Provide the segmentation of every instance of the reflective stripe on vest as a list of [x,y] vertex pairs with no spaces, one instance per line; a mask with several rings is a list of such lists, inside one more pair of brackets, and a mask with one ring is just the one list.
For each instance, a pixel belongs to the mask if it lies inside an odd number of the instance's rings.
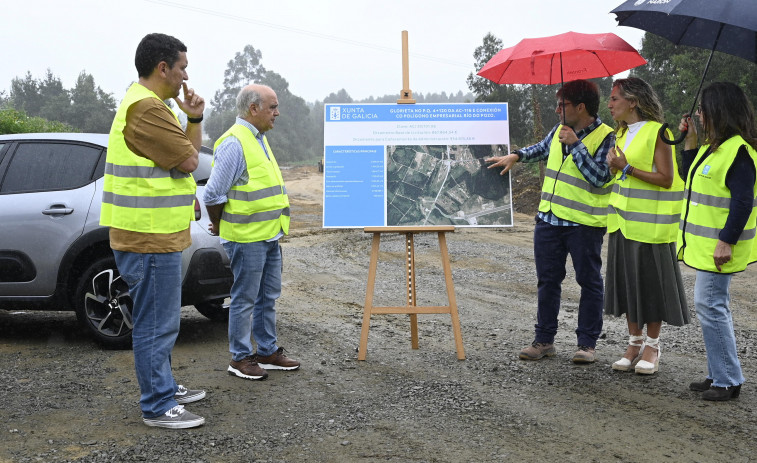
[[160,100],[156,94],[136,82],[128,90],[116,113],[110,133],[106,160],[100,225],[144,233],[175,233],[187,229],[194,216],[194,205],[196,184],[191,174],[182,172],[177,169],[164,170],[149,159],[133,153],[126,145],[123,133],[126,123],[126,115],[130,106],[144,98],[154,98]]
[[[552,211],[559,218],[585,225],[597,227],[605,227],[607,222],[607,210],[611,188],[609,184],[599,188],[592,185],[587,181],[576,166],[570,154],[563,159],[562,148],[558,135],[562,126],[558,126],[551,144],[539,207],[539,211],[544,212]],[[591,155],[595,153],[607,135],[614,130],[605,124],[601,124],[581,140]]]
[[254,191],[230,190],[226,197],[242,201],[253,201],[270,197],[275,196],[282,193],[287,194],[285,185],[279,185]]
[[193,207],[195,195],[184,195],[180,196],[176,195],[170,196],[153,197],[143,196],[130,196],[120,195],[110,192],[103,192],[103,202],[119,207],[130,208],[147,208],[151,209],[160,208],[171,208],[192,205]]
[[288,235],[290,219],[289,201],[278,164],[265,137],[263,138],[268,154],[268,158],[249,128],[236,123],[216,141],[215,149],[228,137],[233,135],[241,144],[245,159],[249,181],[244,185],[234,185],[227,194],[228,200],[221,215],[220,228],[220,236],[228,241],[241,242],[265,241],[274,237],[281,231]]
[[105,166],[105,174],[109,174],[118,177],[124,177],[128,178],[133,177],[158,179],[163,178],[183,179],[191,176],[191,174],[183,172],[175,168],[167,171],[155,165],[151,166],[133,166],[115,165],[108,162]]
[[[686,180],[685,201],[679,228],[678,247],[678,258],[691,267],[704,271],[719,272],[715,266],[713,256],[720,232],[724,227],[729,214],[730,198],[730,191],[725,183],[726,176],[741,146],[745,146],[757,169],[757,152],[739,136],[734,136],[722,144],[716,151],[712,153],[694,170],[710,145],[701,146]],[[731,246],[732,256],[730,261],[721,266],[721,273],[731,273],[743,271],[749,263],[757,261],[757,250],[754,245],[757,228],[757,208],[753,207],[744,229],[737,243]],[[757,182],[752,195],[757,199]]]
[[[611,195],[608,219],[608,234],[620,230],[625,237],[631,240],[647,243],[670,243],[676,241],[683,198],[684,181],[679,176],[674,147],[672,148],[673,180],[670,190],[649,183],[632,176],[627,176],[625,180],[620,180],[622,172],[617,172]],[[639,130],[629,145],[626,147],[627,130],[616,140],[616,146],[625,147],[624,152],[628,163],[638,169],[647,172],[653,171],[655,146],[661,124],[654,121],[647,121]]]

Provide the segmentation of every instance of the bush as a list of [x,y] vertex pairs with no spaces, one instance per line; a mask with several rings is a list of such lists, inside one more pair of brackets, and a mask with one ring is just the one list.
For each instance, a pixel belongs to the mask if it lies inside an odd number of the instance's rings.
[[6,107],[0,109],[0,134],[32,133],[35,132],[77,132],[77,130],[68,124],[56,121],[49,121],[40,117],[29,117],[23,111],[19,111],[13,108]]

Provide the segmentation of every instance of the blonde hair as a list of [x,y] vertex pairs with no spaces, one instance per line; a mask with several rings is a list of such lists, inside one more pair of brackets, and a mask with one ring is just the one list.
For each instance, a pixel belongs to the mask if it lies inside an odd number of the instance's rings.
[[[613,82],[613,88],[618,88],[621,97],[636,104],[635,110],[641,120],[652,120],[660,123],[664,123],[664,112],[658,96],[652,87],[642,79],[633,77],[623,79],[619,79]],[[619,121],[615,131],[620,135],[627,129],[627,123],[624,121]]]

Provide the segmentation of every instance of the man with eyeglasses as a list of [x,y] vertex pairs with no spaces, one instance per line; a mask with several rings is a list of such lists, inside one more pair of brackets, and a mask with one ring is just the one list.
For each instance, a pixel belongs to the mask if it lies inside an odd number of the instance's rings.
[[508,172],[517,161],[534,162],[548,160],[534,232],[534,253],[538,283],[538,307],[534,341],[518,353],[521,360],[535,360],[555,356],[554,338],[557,332],[562,282],[566,274],[567,255],[570,255],[581,292],[576,333],[578,348],[572,358],[573,363],[593,363],[596,359],[596,342],[601,333],[604,290],[601,272],[601,249],[606,228],[611,175],[606,162],[606,155],[615,144],[614,130],[598,118],[599,90],[596,84],[585,80],[577,80],[565,83],[557,93],[557,111],[563,122],[555,126],[544,140],[531,146],[514,151],[510,154],[487,159],[490,168],[502,168],[501,174]]

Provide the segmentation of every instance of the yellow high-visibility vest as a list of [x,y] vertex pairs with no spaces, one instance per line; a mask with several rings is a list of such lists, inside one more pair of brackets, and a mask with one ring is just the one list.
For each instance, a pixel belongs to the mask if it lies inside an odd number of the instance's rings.
[[290,211],[288,197],[279,167],[265,136],[263,138],[268,157],[250,129],[240,124],[235,124],[216,141],[215,150],[227,137],[232,135],[238,139],[242,146],[247,167],[248,181],[245,185],[233,185],[227,195],[228,199],[221,216],[219,235],[225,240],[237,242],[250,242],[263,241],[273,238],[281,231],[288,235],[290,220]]
[[147,158],[134,154],[127,146],[123,135],[128,107],[145,98],[155,98],[162,102],[156,94],[138,83],[134,83],[127,92],[117,111],[110,133],[106,160],[100,224],[120,229],[145,233],[175,233],[187,229],[194,218],[194,207],[196,184],[191,174],[182,172],[176,168],[166,171]]
[[[559,218],[585,225],[596,227],[605,227],[607,223],[607,212],[611,190],[611,184],[599,188],[594,186],[587,181],[576,166],[571,155],[564,157],[558,135],[562,125],[557,128],[553,138],[547,163],[545,176],[538,210],[542,212],[552,211]],[[606,136],[614,130],[603,123],[587,135],[581,140],[593,156]]]
[[[624,237],[631,240],[647,243],[670,243],[676,241],[683,198],[684,181],[679,176],[674,146],[673,149],[673,183],[669,189],[653,185],[630,175],[624,180],[620,180],[622,172],[617,171],[612,191],[608,219],[608,233],[620,230]],[[661,124],[654,121],[647,121],[624,150],[628,163],[638,169],[649,172],[653,170],[655,145]],[[626,146],[627,130],[617,139],[616,146],[621,147]],[[668,136],[672,138],[672,132]]]
[[[740,147],[745,145],[752,160],[757,168],[757,152],[739,136],[733,136],[712,153],[695,169],[695,167],[710,145],[703,145],[698,152],[687,177],[684,193],[684,205],[681,216],[678,240],[678,258],[691,267],[705,271],[718,272],[713,259],[714,250],[729,213],[731,194],[725,183],[727,173],[733,162]],[[721,273],[731,273],[743,271],[748,264],[757,261],[757,253],[754,245],[757,220],[757,209],[754,201],[751,214],[737,243],[732,246],[732,259],[721,267]],[[753,197],[757,198],[757,181],[753,191]]]

